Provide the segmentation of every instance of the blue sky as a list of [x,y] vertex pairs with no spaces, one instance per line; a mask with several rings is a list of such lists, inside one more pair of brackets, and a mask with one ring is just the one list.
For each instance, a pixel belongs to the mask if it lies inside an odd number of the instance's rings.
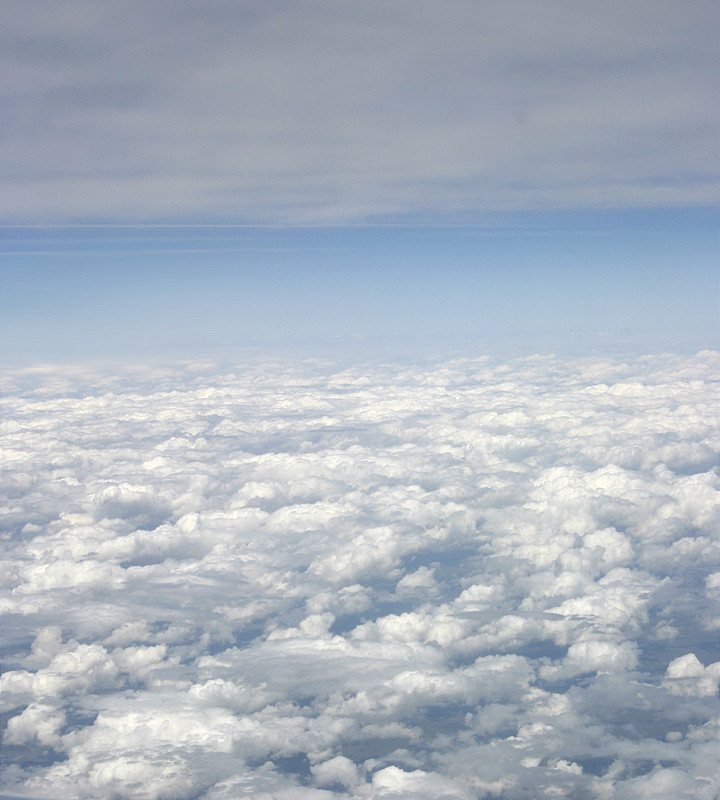
[[355,350],[371,354],[375,349],[447,352],[600,351],[604,348],[690,351],[717,346],[717,217],[711,213],[667,211],[624,214],[558,215],[524,224],[454,227],[225,228],[221,227],[6,229],[2,249],[4,351],[9,362],[86,359],[229,357],[253,348],[279,352],[295,349],[310,355]]
[[477,3],[174,3],[171,17],[162,3],[100,5],[74,0],[56,11],[33,4],[1,4],[5,135],[0,198],[3,358],[14,362],[230,354],[249,347],[326,349],[346,341],[386,347],[544,350],[609,346],[683,350],[717,345],[718,181],[717,156],[717,3],[610,2],[588,10],[564,2],[491,4]]

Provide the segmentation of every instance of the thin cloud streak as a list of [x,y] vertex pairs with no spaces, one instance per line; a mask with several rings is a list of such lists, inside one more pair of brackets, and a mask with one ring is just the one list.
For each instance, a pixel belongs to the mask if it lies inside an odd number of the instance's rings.
[[[261,247],[215,248],[169,248],[158,247],[153,249],[132,249],[133,255],[158,255],[199,254],[220,254],[250,252],[262,253],[267,252],[309,252],[329,250],[338,248],[310,247],[305,248]],[[0,251],[0,258],[7,257],[26,256],[30,257],[39,256],[88,257],[103,255],[118,255],[127,256],[129,250],[108,248],[99,249],[65,250],[59,248],[46,250],[10,251]]]

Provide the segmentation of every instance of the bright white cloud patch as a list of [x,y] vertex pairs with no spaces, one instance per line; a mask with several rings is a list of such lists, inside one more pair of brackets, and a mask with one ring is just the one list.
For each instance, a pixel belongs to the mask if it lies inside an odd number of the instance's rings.
[[532,358],[503,364],[471,359],[425,366],[375,364],[342,368],[318,362],[147,370],[110,377],[98,373],[18,372],[6,375],[3,405],[3,524],[0,608],[3,614],[2,791],[38,797],[224,800],[241,796],[299,798],[653,797],[716,797],[718,696],[717,599],[720,582],[720,481],[716,457],[720,435],[716,390],[719,356],[705,351],[692,358],[648,357],[628,362]]

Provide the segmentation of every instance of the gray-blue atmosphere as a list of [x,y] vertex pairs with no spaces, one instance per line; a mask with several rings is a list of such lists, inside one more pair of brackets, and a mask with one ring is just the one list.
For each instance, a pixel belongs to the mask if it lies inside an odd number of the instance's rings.
[[228,0],[0,2],[0,449],[0,800],[538,800],[716,800],[720,670],[720,345],[718,305],[720,5],[715,1],[419,0]]
[[668,210],[619,214],[523,215],[523,223],[451,226],[248,228],[244,227],[6,228],[0,250],[2,273],[2,352],[7,364],[139,359],[227,358],[252,352],[316,355],[416,353],[515,354],[546,353],[695,351],[718,346],[718,214]]

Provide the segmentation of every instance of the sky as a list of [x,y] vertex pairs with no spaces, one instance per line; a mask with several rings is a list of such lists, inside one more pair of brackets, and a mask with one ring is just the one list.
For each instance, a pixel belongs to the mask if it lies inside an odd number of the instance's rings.
[[572,342],[579,349],[694,350],[717,344],[718,232],[718,9],[715,2],[608,2],[588,8],[569,2],[251,2],[99,3],[69,1],[62,3],[0,3],[3,145],[0,155],[0,304],[4,360],[17,363],[196,356],[261,347],[303,347],[309,352],[340,346],[433,347],[551,352]]
[[539,800],[715,800],[720,794],[716,759],[720,705],[720,440],[718,290],[720,5],[711,1],[427,0],[0,1],[0,628],[0,800]]

